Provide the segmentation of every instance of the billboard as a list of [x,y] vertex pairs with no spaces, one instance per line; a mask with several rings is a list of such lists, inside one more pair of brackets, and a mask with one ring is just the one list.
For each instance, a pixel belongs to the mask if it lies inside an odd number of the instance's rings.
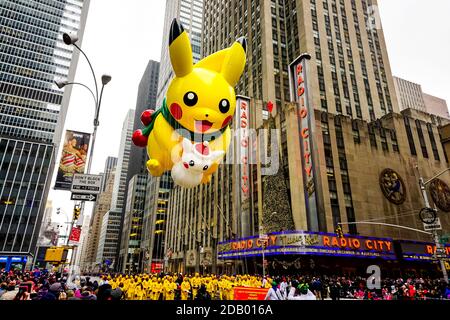
[[66,133],[61,156],[56,180],[54,189],[65,190],[70,191],[74,174],[79,173],[85,173],[85,169],[91,134],[67,130]]

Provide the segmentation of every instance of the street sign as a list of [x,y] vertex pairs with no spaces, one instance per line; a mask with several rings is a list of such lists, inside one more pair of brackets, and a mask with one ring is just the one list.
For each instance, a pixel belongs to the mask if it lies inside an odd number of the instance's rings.
[[424,229],[425,231],[429,231],[442,230],[442,226],[439,218],[436,218],[435,222],[432,224],[428,224],[424,223]]
[[447,258],[446,249],[442,247],[438,248],[436,248],[436,252],[435,255],[436,259],[443,259]]
[[76,193],[72,193],[71,196],[71,200],[80,201],[95,201],[97,200],[97,196],[96,194],[92,194]]
[[98,194],[101,192],[102,180],[102,175],[77,174],[73,174],[73,181],[71,187],[71,192],[76,193],[94,194]]

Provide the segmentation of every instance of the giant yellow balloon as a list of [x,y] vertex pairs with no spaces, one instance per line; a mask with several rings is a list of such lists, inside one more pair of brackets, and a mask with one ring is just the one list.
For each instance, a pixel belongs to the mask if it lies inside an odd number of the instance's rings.
[[[240,38],[229,48],[219,51],[205,58],[194,65],[190,41],[187,33],[175,18],[171,26],[169,41],[169,50],[171,62],[175,76],[171,82],[162,106],[157,111],[147,110],[141,115],[141,121],[146,127],[142,130],[136,130],[133,135],[134,144],[141,147],[146,147],[149,158],[147,162],[147,168],[152,175],[157,177],[177,165],[177,170],[172,171],[172,176],[176,184],[186,187],[193,187],[201,183],[208,183],[228,149],[231,138],[231,134],[229,126],[235,112],[236,98],[234,88],[243,72],[246,61],[246,38]],[[191,147],[185,143],[190,142]]]

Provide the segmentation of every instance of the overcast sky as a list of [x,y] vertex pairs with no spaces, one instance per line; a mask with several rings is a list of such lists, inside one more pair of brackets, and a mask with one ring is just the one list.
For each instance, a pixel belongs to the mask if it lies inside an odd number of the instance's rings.
[[[92,172],[97,173],[103,171],[105,160],[109,156],[118,156],[120,137],[123,120],[128,110],[135,108],[138,85],[149,59],[159,61],[161,52],[162,33],[164,18],[165,0],[92,0],[82,46],[89,57],[99,78],[104,73],[112,75],[112,81],[105,89],[100,117],[100,125],[97,135]],[[450,20],[448,16],[450,12],[450,0],[378,0],[381,18],[387,44],[393,74],[414,82],[420,83],[424,91],[450,101]],[[94,104],[90,95],[85,89],[74,87],[66,121],[66,129],[87,132],[92,132],[92,120],[94,116]],[[70,214],[74,203],[70,199],[70,193],[52,190],[49,199],[53,200],[54,208],[58,207]],[[75,80],[93,86],[92,78],[88,65],[81,56]],[[58,221],[64,221],[62,216]]]

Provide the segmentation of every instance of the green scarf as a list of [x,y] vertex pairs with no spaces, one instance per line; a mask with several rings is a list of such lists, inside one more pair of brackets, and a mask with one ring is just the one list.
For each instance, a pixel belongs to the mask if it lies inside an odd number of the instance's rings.
[[162,107],[154,112],[152,115],[152,119],[150,123],[143,131],[143,136],[149,136],[154,127],[155,120],[160,113],[164,118],[174,130],[182,129],[178,132],[184,137],[190,140],[195,142],[212,141],[222,135],[225,130],[230,126],[228,125],[223,128],[219,130],[220,134],[217,132],[206,134],[196,133],[191,131],[180,124],[171,114],[167,106],[166,98],[164,98]]

